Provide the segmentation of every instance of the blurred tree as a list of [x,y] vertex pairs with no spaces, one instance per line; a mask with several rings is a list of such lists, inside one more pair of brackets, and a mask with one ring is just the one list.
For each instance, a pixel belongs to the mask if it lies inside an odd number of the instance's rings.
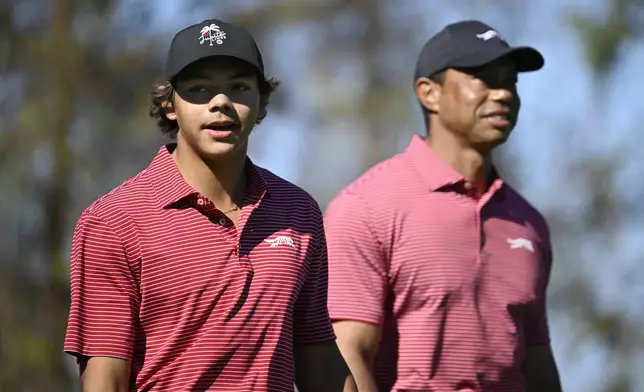
[[[554,291],[552,302],[560,312],[573,316],[577,338],[571,343],[573,347],[582,342],[595,342],[607,351],[605,375],[606,385],[598,387],[607,392],[636,392],[634,381],[642,364],[640,356],[644,349],[643,319],[633,309],[634,304],[627,300],[625,306],[612,303],[609,307],[594,282],[580,263],[586,266],[613,263],[615,270],[622,268],[627,276],[644,278],[640,262],[637,270],[631,270],[625,265],[628,261],[610,257],[612,253],[618,253],[620,245],[617,240],[625,227],[638,220],[642,222],[642,214],[634,215],[638,211],[633,200],[640,199],[627,197],[619,189],[618,179],[628,162],[626,158],[635,152],[627,145],[621,145],[604,156],[587,156],[575,162],[571,162],[566,177],[575,180],[578,194],[586,199],[583,209],[572,214],[568,211],[553,210],[548,213],[557,247],[557,259],[566,264],[559,271],[570,271],[558,283],[559,289]],[[607,88],[612,78],[616,76],[616,68],[625,53],[624,49],[634,41],[642,38],[644,22],[644,0],[604,0],[605,12],[596,18],[575,10],[569,20],[577,32],[591,73],[595,79],[597,128],[591,131],[600,133],[607,130],[600,129],[607,104]],[[580,260],[582,250],[579,246],[591,248],[593,257]],[[642,189],[633,189],[640,197],[644,195]],[[644,259],[644,254],[640,253],[639,260]],[[637,282],[637,278],[627,280]]]
[[[137,119],[145,115],[146,93],[159,70],[154,41],[150,38],[144,14],[117,14],[118,1],[98,0],[58,0],[54,1],[4,2],[0,9],[0,59],[1,79],[10,81],[2,98],[3,106],[11,109],[0,111],[2,126],[0,133],[0,177],[3,183],[2,192],[3,231],[11,234],[1,239],[0,290],[0,386],[3,391],[69,391],[74,389],[63,363],[62,344],[68,306],[68,242],[70,230],[81,208],[98,195],[92,183],[95,178],[108,179],[123,151],[101,148],[107,140],[112,147],[121,147],[131,155],[136,146]],[[137,35],[135,46],[130,42],[133,31],[118,27],[129,19]],[[100,188],[107,190],[114,180],[101,181]],[[113,177],[123,180],[123,175]]]

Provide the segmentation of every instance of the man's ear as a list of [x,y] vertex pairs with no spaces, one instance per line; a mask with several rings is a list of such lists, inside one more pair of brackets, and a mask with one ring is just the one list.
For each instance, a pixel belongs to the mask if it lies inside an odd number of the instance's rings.
[[415,81],[415,93],[420,104],[430,112],[434,112],[435,113],[439,111],[440,103],[440,96],[442,88],[440,84],[426,77],[421,77]]
[[177,116],[172,102],[172,98],[170,98],[170,99],[162,103],[162,107],[165,113],[165,115],[168,119],[172,121],[176,121],[177,120]]

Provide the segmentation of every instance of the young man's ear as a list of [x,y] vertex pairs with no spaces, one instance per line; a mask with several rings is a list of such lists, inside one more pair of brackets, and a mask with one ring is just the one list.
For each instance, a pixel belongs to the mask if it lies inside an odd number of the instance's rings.
[[261,97],[260,100],[259,110],[258,112],[257,119],[256,123],[258,124],[262,122],[265,117],[266,117],[267,113],[268,97]]
[[426,77],[422,77],[417,79],[415,83],[415,91],[417,98],[422,106],[430,112],[439,112],[439,107],[441,88],[442,88],[440,84]]
[[176,112],[175,112],[173,104],[171,99],[168,100],[162,103],[162,107],[165,113],[165,115],[169,120],[173,121],[177,120]]

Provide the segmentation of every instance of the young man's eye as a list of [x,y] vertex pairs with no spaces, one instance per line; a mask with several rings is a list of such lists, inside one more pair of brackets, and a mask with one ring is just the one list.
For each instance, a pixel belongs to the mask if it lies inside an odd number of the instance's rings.
[[205,92],[209,90],[206,87],[202,86],[193,86],[189,88],[188,91],[193,92],[199,93],[201,92]]
[[238,83],[233,85],[233,90],[238,91],[246,91],[250,89],[250,87],[246,84],[240,83]]

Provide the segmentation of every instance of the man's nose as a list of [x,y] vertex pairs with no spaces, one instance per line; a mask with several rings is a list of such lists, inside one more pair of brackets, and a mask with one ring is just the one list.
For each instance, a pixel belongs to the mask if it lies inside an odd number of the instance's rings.
[[508,103],[512,102],[516,98],[516,94],[514,90],[508,87],[499,87],[491,91],[490,95],[491,99],[497,102],[501,102]]

